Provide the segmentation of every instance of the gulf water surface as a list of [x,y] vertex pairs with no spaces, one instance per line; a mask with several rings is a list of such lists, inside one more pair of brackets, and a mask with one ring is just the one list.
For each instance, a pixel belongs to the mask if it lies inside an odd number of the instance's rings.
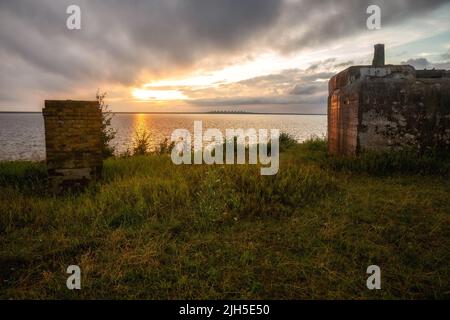
[[[187,129],[193,132],[194,121],[201,120],[203,124],[203,129],[212,128],[219,128],[225,135],[225,129],[229,128],[256,129],[278,129],[291,135],[300,142],[313,136],[325,137],[327,119],[326,115],[275,115],[253,114],[115,114],[112,121],[112,125],[117,131],[116,137],[113,142],[118,152],[122,152],[131,147],[134,135],[136,131],[144,129],[150,133],[152,147],[156,146],[165,138],[169,138],[174,129]],[[45,160],[45,137],[43,116],[39,113],[0,113],[0,160]]]

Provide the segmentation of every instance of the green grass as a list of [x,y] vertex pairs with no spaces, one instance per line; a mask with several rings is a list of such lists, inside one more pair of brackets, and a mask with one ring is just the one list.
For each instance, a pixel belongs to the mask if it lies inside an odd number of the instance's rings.
[[[289,144],[282,153],[279,173],[275,176],[261,176],[257,165],[197,165],[175,166],[166,154],[109,159],[104,163],[104,180],[92,185],[84,193],[55,196],[45,191],[45,165],[41,163],[13,162],[0,162],[0,298],[89,298],[214,299],[223,298],[252,299],[257,298],[280,299],[345,299],[450,298],[450,183],[448,177],[448,158],[432,158],[426,161],[413,155],[392,156],[365,155],[357,159],[327,157],[324,141],[312,140],[302,144]],[[66,289],[66,267],[72,264],[80,265],[82,272],[82,289],[73,291]],[[367,290],[366,285],[366,267],[373,264],[379,265],[382,272],[382,290]]]

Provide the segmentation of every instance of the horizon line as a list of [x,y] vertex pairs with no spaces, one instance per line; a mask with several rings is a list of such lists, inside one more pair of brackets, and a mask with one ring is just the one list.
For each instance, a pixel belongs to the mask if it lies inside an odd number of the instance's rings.
[[[214,114],[237,115],[327,115],[327,113],[292,113],[270,112],[226,112],[180,112],[150,112],[152,111],[146,112],[117,112],[111,111],[111,113],[116,114],[210,114],[214,115]],[[42,114],[42,111],[0,111],[0,113],[13,113],[18,114],[16,113],[38,114]]]

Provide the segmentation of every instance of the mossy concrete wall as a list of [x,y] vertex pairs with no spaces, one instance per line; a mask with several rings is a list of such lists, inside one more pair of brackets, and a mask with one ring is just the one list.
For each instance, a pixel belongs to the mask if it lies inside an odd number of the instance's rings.
[[102,166],[102,145],[101,141],[102,119],[102,114],[97,101],[48,100],[47,99],[43,110],[45,129],[46,151],[46,157],[47,167],[50,184],[53,190],[60,191],[69,188],[75,188],[84,187],[88,182],[101,176]]
[[365,66],[353,66],[332,77],[329,82],[328,115],[328,149],[331,154],[353,155],[363,150],[382,150],[399,149],[407,147],[422,150],[434,148],[445,149],[450,148],[450,72],[443,70],[415,70],[412,66],[402,65],[386,65],[381,67]]

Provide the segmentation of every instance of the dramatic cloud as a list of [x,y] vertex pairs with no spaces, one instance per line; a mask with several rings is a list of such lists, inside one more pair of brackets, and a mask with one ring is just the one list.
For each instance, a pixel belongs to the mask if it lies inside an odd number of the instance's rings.
[[419,58],[415,59],[409,59],[405,62],[401,62],[403,63],[401,64],[410,65],[417,69],[425,69],[431,65],[431,63],[425,58]]
[[[406,64],[415,67],[415,69],[433,69],[431,68],[438,69],[450,69],[450,61],[442,62],[431,62],[425,58],[419,58],[415,59],[409,59],[405,62],[402,62],[402,64]],[[440,56],[445,57],[445,54]]]
[[[334,1],[328,0],[147,0],[121,1],[117,0],[0,0],[0,107],[32,106],[36,109],[44,98],[83,97],[92,96],[97,88],[114,88],[114,99],[125,101],[130,98],[130,88],[139,87],[147,82],[196,73],[204,73],[249,61],[266,51],[287,55],[310,48],[322,47],[361,32],[365,31],[366,9],[369,4],[377,4],[381,6],[383,27],[400,23],[417,15],[432,11],[448,1],[436,0],[363,1],[359,0]],[[261,77],[248,76],[248,80],[232,82],[224,80],[225,84],[212,85],[207,88],[183,86],[175,88],[192,98],[191,104],[222,103],[235,101],[245,103],[306,103],[305,101],[322,101],[318,94],[323,94],[324,84],[319,82],[328,78],[333,72],[351,65],[353,61],[337,61],[333,59],[312,62],[307,70],[285,70],[281,67],[279,73]],[[82,14],[82,30],[68,30],[66,26],[66,7],[72,4],[80,5]]]
[[278,15],[281,5],[277,0],[260,1],[256,0],[237,1],[185,0],[178,1],[166,0],[142,1],[77,1],[82,10],[82,30],[72,31],[66,29],[66,7],[74,1],[48,1],[42,0],[20,1],[2,1],[0,5],[0,40],[4,51],[9,54],[20,57],[29,64],[49,73],[53,73],[76,80],[96,78],[106,78],[129,84],[136,80],[136,75],[141,69],[160,74],[167,68],[171,70],[195,63],[196,59],[202,59],[211,52],[233,51],[237,46],[270,26],[272,22]]
[[[288,1],[285,6],[277,28],[275,28],[271,38],[281,50],[288,52],[301,49],[307,46],[318,46],[331,41],[335,41],[364,30],[360,27],[366,25],[367,14],[365,15],[368,5],[378,5],[382,13],[382,23],[383,27],[398,23],[405,19],[409,19],[418,15],[422,15],[428,11],[437,8],[449,0],[433,0],[429,1],[417,0],[398,0],[394,1],[386,0],[347,0],[343,1],[321,0],[305,0],[301,1]],[[284,32],[287,25],[291,28]]]

